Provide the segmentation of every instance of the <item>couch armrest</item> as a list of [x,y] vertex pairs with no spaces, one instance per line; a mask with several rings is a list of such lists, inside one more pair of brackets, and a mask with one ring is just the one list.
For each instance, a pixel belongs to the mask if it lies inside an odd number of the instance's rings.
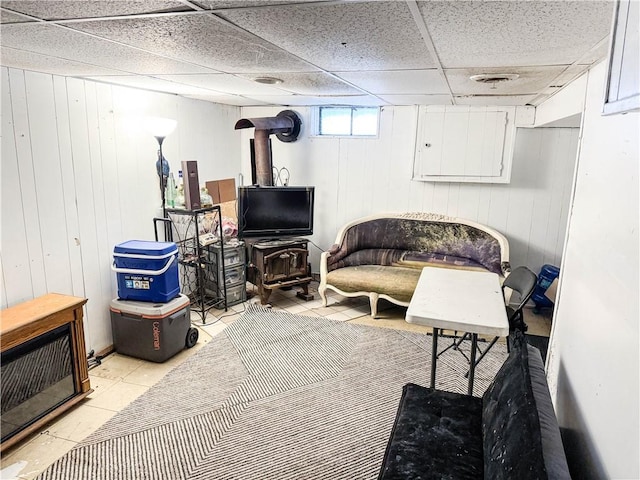
[[509,480],[517,478],[528,478],[562,480],[570,478],[559,430],[553,409],[539,350],[526,344],[525,337],[522,332],[517,331],[510,336],[511,350],[509,356],[495,377],[492,383],[483,396],[482,424],[484,448],[484,476],[493,480]]
[[550,479],[570,479],[570,475],[559,428],[549,391],[540,351],[535,347],[527,345],[532,390],[536,405],[540,425],[541,437],[545,468]]

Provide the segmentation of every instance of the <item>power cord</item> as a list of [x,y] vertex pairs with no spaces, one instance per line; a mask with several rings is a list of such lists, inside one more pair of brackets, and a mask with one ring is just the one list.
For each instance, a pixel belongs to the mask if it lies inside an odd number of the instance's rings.
[[324,249],[319,246],[312,241],[307,239],[304,240],[310,243],[320,251],[323,252],[328,251],[328,249]]
[[290,174],[289,170],[285,166],[279,169],[274,166],[273,169],[273,182],[275,187],[279,185],[284,186],[289,186]]

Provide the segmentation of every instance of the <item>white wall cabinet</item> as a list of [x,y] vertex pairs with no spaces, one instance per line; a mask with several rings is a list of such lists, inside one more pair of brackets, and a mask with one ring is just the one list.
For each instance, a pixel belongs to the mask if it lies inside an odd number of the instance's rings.
[[418,110],[418,121],[413,174],[413,180],[430,181],[491,183],[508,183],[510,180],[516,122],[516,107],[476,107],[454,106],[421,106]]

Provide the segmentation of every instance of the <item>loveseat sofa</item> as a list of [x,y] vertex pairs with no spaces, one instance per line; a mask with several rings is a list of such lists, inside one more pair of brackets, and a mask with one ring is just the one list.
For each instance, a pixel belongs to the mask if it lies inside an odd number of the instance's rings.
[[370,300],[371,315],[377,318],[377,304],[380,297],[398,305],[408,307],[423,266],[487,270],[493,272],[504,278],[510,270],[508,241],[502,234],[491,228],[469,220],[429,213],[405,213],[376,215],[356,220],[342,227],[332,248],[321,255],[319,293],[325,306],[327,305],[326,290],[330,289],[346,297],[368,296]]
[[427,388],[412,384],[404,386],[394,425],[389,439],[379,475],[379,480],[475,479],[508,480],[556,480],[571,479],[549,391],[539,350],[525,343],[523,332],[515,331],[511,339],[511,352],[492,383],[481,398]]

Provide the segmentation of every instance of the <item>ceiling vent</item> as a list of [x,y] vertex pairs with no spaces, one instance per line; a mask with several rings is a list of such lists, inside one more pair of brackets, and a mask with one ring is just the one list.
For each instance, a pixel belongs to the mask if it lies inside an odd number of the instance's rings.
[[254,79],[255,82],[263,84],[272,85],[283,83],[283,80],[275,77],[258,77]]
[[503,82],[516,80],[519,76],[518,74],[508,73],[494,73],[490,74],[483,74],[473,75],[468,78],[473,81],[486,84],[492,85]]

